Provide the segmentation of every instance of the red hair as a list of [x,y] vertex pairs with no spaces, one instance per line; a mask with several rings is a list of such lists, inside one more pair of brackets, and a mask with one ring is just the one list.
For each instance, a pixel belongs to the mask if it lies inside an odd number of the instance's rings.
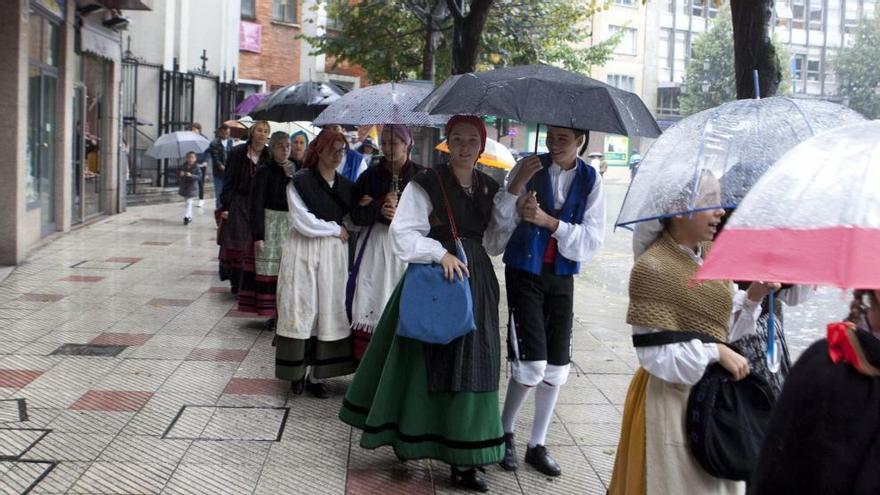
[[342,142],[347,150],[349,146],[345,136],[340,132],[328,129],[323,129],[318,135],[309,145],[305,153],[303,168],[317,168],[319,161],[319,155],[333,144],[338,141]]
[[481,139],[481,148],[480,152],[482,153],[485,149],[487,138],[487,132],[484,121],[480,117],[469,115],[454,115],[447,123],[445,129],[445,135],[448,137],[455,126],[461,124],[466,124],[471,125],[477,129]]

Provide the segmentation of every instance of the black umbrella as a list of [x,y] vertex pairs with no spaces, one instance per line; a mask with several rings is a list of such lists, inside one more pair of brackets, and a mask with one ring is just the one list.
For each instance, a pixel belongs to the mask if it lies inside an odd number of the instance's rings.
[[329,105],[343,96],[347,91],[330,82],[321,82],[307,81],[281,88],[273,92],[247,114],[255,120],[266,120],[280,122],[303,121],[312,121]]
[[414,110],[435,114],[455,114],[490,115],[523,121],[584,130],[590,130],[630,136],[657,137],[661,132],[656,122],[640,98],[636,95],[585,76],[547,65],[530,65],[505,68],[482,72],[452,76],[424,99]]

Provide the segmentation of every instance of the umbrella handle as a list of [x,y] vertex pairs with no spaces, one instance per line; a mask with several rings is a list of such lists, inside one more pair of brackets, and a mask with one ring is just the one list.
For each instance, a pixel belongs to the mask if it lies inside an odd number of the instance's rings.
[[767,332],[767,345],[766,358],[768,370],[773,373],[777,373],[780,369],[781,357],[779,346],[777,344],[777,331],[775,317],[775,292],[770,292],[767,296],[767,302],[769,309],[768,313]]

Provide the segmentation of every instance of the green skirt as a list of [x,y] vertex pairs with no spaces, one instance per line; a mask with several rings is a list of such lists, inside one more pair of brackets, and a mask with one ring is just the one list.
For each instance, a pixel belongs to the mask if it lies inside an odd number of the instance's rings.
[[361,447],[372,449],[386,445],[392,446],[397,457],[403,459],[435,459],[457,466],[478,466],[498,463],[503,457],[505,450],[498,400],[498,392],[428,392],[426,368],[422,342],[397,336],[400,296],[403,284],[401,280],[391,297],[375,330],[374,334],[345,397],[339,416],[342,421],[363,431],[360,443]]

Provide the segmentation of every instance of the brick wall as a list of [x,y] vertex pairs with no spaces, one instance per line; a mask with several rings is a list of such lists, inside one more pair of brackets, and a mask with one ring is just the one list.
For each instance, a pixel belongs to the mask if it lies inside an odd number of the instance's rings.
[[[255,53],[241,50],[239,54],[240,79],[263,80],[267,82],[267,90],[291,84],[300,81],[300,68],[301,42],[295,38],[302,32],[298,26],[278,22],[273,20],[273,0],[255,0],[255,7],[256,19],[242,19],[243,21],[259,23],[262,27],[261,48],[261,53]],[[301,23],[303,18],[302,3],[297,1],[297,24]]]

